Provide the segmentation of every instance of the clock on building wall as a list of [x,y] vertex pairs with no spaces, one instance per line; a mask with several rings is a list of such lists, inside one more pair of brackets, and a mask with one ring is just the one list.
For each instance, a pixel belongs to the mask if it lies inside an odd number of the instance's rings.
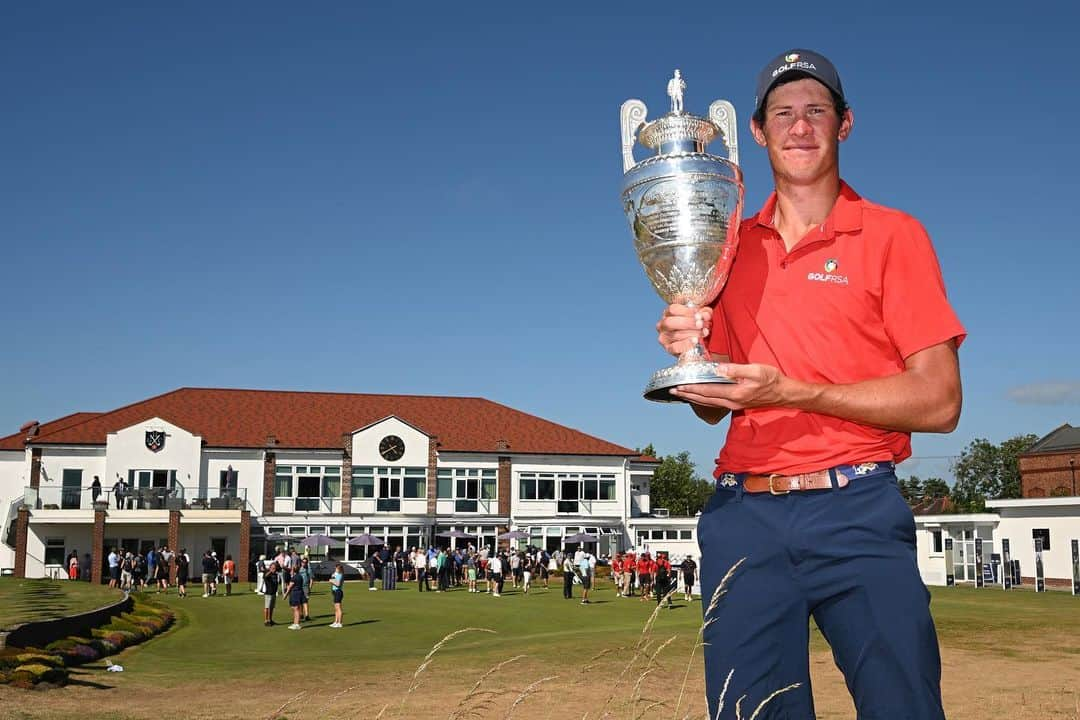
[[379,453],[386,461],[397,461],[404,455],[405,449],[404,441],[399,437],[395,435],[388,435],[381,440],[379,446]]

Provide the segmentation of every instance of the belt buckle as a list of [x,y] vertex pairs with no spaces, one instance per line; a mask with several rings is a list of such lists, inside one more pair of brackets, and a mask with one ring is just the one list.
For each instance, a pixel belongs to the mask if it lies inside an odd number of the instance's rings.
[[769,491],[771,495],[778,496],[789,494],[791,492],[790,488],[784,489],[781,491],[776,490],[773,482],[775,478],[780,478],[785,476],[773,473],[768,474],[769,482]]

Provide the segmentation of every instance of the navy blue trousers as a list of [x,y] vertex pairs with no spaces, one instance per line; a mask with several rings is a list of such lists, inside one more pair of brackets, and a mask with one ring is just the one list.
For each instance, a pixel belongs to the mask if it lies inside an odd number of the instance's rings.
[[[929,596],[917,567],[913,514],[899,492],[891,464],[882,464],[875,470],[842,466],[833,471],[833,489],[776,495],[743,493],[740,475],[732,487],[719,486],[699,519],[706,684],[710,720],[735,718],[736,703],[742,697],[741,716],[747,719],[769,694],[797,682],[800,686],[774,697],[757,717],[761,720],[814,720],[808,661],[809,621],[811,615],[830,645],[853,698],[859,720],[943,720],[940,692],[940,658],[935,628],[929,610]],[[742,557],[745,561],[727,582],[728,592],[708,609],[723,575]],[[852,480],[845,488],[837,487],[837,471]],[[720,709],[721,695],[730,670],[732,675]]]

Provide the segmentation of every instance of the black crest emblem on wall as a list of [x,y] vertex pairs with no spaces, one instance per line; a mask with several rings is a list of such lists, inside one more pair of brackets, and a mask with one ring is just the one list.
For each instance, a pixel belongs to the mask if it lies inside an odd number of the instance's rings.
[[148,449],[153,452],[158,452],[164,447],[166,435],[164,431],[146,431],[145,436],[145,444]]

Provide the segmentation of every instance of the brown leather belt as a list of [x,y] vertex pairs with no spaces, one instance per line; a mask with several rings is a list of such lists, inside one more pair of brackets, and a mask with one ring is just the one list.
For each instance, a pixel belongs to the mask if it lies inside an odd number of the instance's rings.
[[[832,488],[832,482],[828,469],[809,473],[788,476],[774,474],[764,475],[746,475],[742,483],[744,491],[750,493],[763,493],[768,492],[774,495],[784,495],[793,491],[820,490]],[[837,486],[843,489],[849,482],[848,477],[842,473],[836,472]]]

